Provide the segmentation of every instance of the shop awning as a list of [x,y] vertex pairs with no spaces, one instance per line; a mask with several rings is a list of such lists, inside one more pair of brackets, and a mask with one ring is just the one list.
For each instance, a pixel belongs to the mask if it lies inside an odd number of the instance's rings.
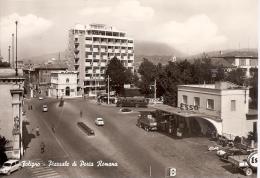
[[158,104],[150,106],[152,107],[159,110],[172,114],[180,116],[186,118],[194,117],[198,117],[202,118],[209,119],[219,122],[222,122],[222,119],[220,117],[216,116],[214,116],[203,113],[192,111],[182,110],[179,108],[166,105],[162,104]]

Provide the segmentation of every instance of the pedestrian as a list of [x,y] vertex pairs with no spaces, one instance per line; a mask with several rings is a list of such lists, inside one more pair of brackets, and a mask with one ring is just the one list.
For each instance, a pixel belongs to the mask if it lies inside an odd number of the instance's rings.
[[33,109],[31,104],[31,111]]
[[40,146],[41,152],[42,153],[46,152],[45,151],[45,146],[44,142],[41,142]]
[[36,130],[36,135],[39,136],[40,134],[40,130],[38,126],[37,126],[35,130]]
[[80,111],[80,116],[81,118],[83,114],[81,110]]

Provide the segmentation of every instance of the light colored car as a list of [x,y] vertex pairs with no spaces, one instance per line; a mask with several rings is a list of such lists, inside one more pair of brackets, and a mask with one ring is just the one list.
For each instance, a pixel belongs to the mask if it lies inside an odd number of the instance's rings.
[[43,100],[43,97],[41,96],[40,95],[38,99],[40,100]]
[[96,118],[95,123],[97,126],[104,126],[104,120],[101,118]]
[[22,168],[22,166],[20,162],[18,161],[20,160],[11,159],[13,160],[10,160],[6,161],[0,169],[0,173],[3,174],[9,175],[13,172],[17,170]]
[[45,112],[49,111],[48,110],[48,109],[47,105],[43,105],[42,111]]

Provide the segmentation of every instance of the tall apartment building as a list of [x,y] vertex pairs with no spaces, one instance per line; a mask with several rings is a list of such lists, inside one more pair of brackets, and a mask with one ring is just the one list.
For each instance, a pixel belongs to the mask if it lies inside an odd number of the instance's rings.
[[97,91],[105,91],[105,71],[110,59],[117,57],[122,63],[125,67],[134,71],[134,42],[132,38],[127,37],[126,33],[118,30],[114,27],[101,24],[97,24],[81,25],[77,24],[73,29],[69,30],[69,47],[70,57],[73,58],[74,69],[78,71],[77,82],[78,86],[77,89],[77,93],[93,95],[97,94]]

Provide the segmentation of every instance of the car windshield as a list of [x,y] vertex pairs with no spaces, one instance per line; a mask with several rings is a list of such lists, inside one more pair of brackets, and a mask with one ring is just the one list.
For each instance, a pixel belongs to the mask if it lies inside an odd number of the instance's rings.
[[101,118],[96,119],[99,121],[103,121],[103,119]]
[[11,163],[4,163],[3,167],[4,166],[10,167],[11,165]]

